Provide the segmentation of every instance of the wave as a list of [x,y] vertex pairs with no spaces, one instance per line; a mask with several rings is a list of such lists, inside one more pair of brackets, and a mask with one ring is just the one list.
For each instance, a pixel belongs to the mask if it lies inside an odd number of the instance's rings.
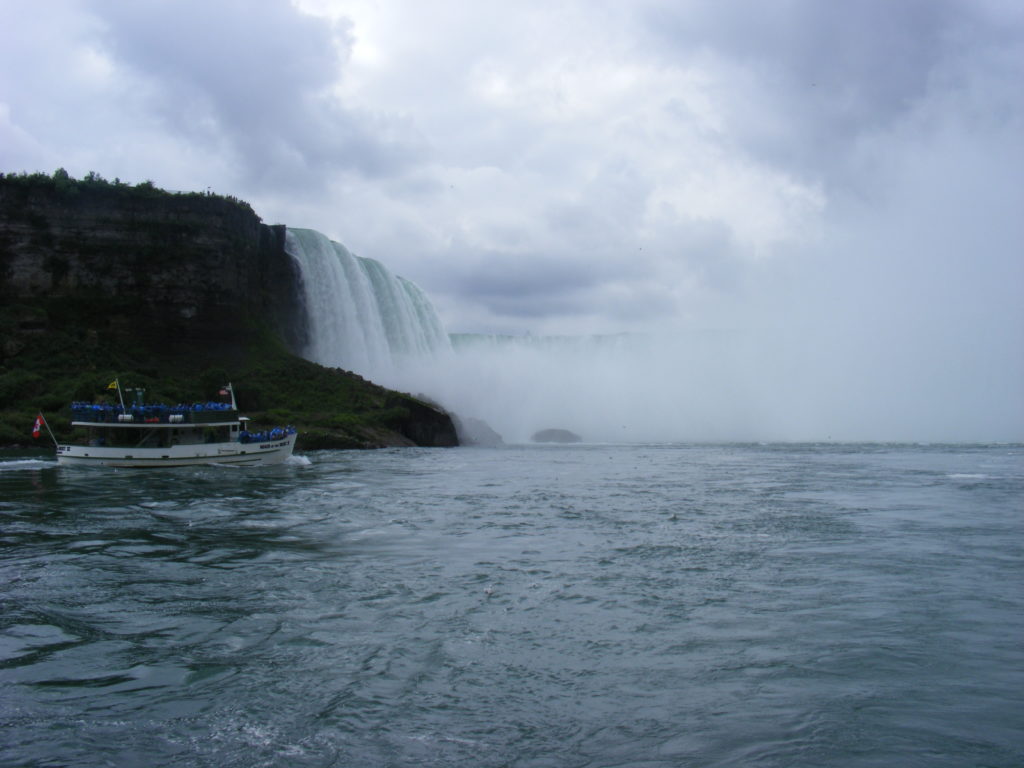
[[0,460],[0,472],[7,471],[14,471],[30,469],[39,469],[57,466],[56,460],[34,459],[14,459],[10,460]]

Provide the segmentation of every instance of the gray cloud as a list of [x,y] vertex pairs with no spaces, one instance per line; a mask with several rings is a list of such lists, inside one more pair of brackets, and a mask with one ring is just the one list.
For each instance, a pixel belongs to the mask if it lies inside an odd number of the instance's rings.
[[736,66],[736,97],[729,102],[743,147],[752,154],[793,168],[802,174],[821,176],[827,183],[850,183],[848,162],[860,136],[889,130],[939,91],[962,87],[959,82],[977,61],[999,50],[1020,57],[1021,17],[994,4],[939,0],[909,0],[895,3],[881,0],[853,3],[821,3],[814,0],[793,0],[780,4],[668,5],[658,2],[648,7],[646,32],[659,41],[666,56],[679,60],[711,53]]
[[332,97],[331,88],[342,74],[352,41],[346,27],[300,13],[285,0],[262,1],[255,12],[252,4],[241,0],[211,3],[200,0],[173,2],[124,3],[104,1],[93,8],[105,26],[102,42],[115,61],[142,76],[152,87],[152,107],[162,118],[171,132],[216,149],[225,146],[234,152],[246,176],[261,185],[310,186],[321,192],[330,173],[352,171],[371,176],[391,175],[406,166],[419,151],[415,130],[404,120],[348,108]]

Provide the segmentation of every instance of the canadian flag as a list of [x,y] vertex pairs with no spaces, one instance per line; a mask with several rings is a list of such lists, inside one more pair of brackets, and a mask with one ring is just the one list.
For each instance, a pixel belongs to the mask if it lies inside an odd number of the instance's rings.
[[40,435],[42,427],[46,423],[41,413],[39,413],[36,418],[32,433],[33,438],[38,438]]

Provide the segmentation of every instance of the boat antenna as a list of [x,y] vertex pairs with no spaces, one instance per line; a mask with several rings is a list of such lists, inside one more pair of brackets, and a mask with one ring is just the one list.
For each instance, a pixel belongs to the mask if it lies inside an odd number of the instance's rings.
[[234,393],[232,384],[229,382],[224,388],[231,397],[231,404],[232,410],[237,411],[237,406]]

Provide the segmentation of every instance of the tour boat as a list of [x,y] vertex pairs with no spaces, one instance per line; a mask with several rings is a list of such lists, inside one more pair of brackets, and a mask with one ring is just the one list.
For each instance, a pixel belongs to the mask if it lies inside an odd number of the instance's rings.
[[230,388],[231,403],[208,402],[185,405],[102,405],[73,402],[71,427],[84,437],[76,444],[58,444],[56,454],[59,465],[88,465],[129,468],[174,467],[210,464],[265,465],[282,463],[292,455],[297,431],[292,427],[279,427],[266,431],[253,432],[248,429],[249,418],[239,414]]

